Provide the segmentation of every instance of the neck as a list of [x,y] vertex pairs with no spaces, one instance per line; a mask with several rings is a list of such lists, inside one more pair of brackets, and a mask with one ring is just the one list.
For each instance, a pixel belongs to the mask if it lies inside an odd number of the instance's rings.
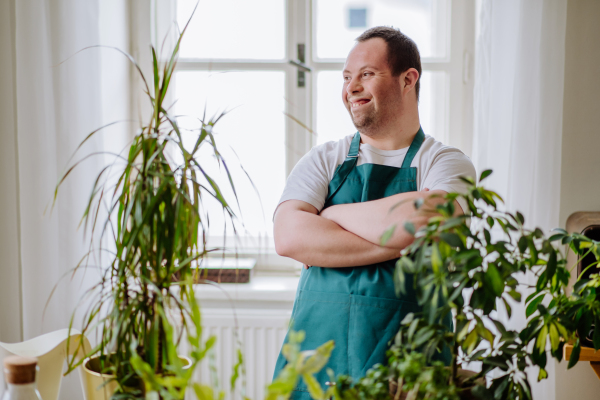
[[418,112],[415,108],[414,112],[408,113],[399,113],[399,118],[395,120],[390,121],[391,123],[386,126],[378,126],[376,132],[360,132],[361,136],[361,141],[381,150],[395,150],[409,147],[420,127],[420,122]]

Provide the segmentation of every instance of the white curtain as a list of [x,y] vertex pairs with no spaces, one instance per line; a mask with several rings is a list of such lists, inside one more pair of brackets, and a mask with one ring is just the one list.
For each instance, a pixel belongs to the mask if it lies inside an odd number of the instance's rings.
[[[539,227],[547,233],[559,225],[563,94],[567,0],[481,0],[479,4],[474,102],[475,111],[473,159],[478,171],[490,168],[495,172],[484,185],[497,191],[504,198],[507,211],[521,211],[526,219],[526,227]],[[553,382],[555,378],[554,363],[548,362],[550,380],[537,384],[537,371],[532,371],[529,381],[534,382],[534,398],[554,399]],[[521,330],[525,325],[523,304],[513,307],[513,314],[521,314],[507,322],[510,329]],[[524,282],[531,283],[530,277],[523,277]]]
[[[90,0],[14,0],[14,37],[16,120],[18,207],[14,211],[18,216],[20,251],[20,291],[22,315],[21,334],[23,341],[51,331],[68,327],[70,318],[85,289],[97,282],[101,273],[96,269],[81,270],[75,277],[70,273],[89,248],[82,229],[79,224],[96,175],[106,160],[101,156],[84,161],[69,177],[59,192],[56,204],[52,210],[55,184],[66,170],[70,158],[78,145],[90,132],[111,121],[127,118],[129,111],[129,68],[123,56],[101,49],[90,49],[75,55],[80,49],[100,44],[114,45],[127,51],[128,39],[127,2]],[[113,144],[125,142],[129,127],[125,124],[107,131],[89,143],[74,160],[92,152],[99,152]],[[74,374],[64,382],[60,398],[69,399],[82,398],[78,375]],[[56,289],[50,301],[49,297],[55,285]],[[75,326],[80,326],[80,319],[75,319]],[[15,265],[2,268],[19,268]],[[90,266],[97,266],[93,259]]]
[[526,217],[528,227],[538,226],[547,231],[558,226],[559,212],[563,96],[566,13],[567,0],[482,0],[478,19],[479,33],[476,46],[475,108],[474,141],[473,159],[479,172],[489,167],[495,171],[487,184],[503,195],[508,210],[520,210]]

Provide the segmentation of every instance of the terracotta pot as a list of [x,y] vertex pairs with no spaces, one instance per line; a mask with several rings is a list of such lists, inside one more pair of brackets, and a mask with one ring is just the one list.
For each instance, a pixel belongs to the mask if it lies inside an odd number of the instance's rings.
[[[84,394],[86,400],[109,400],[114,393],[118,385],[113,379],[113,374],[103,374],[99,372],[100,366],[99,356],[96,356],[85,359],[82,366],[82,377],[84,385]],[[179,355],[179,358],[187,364],[183,369],[191,367],[192,362],[188,357]]]

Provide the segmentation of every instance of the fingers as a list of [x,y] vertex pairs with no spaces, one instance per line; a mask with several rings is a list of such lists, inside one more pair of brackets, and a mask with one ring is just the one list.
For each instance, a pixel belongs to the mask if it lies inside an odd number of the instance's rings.
[[309,265],[303,264],[304,269],[307,269],[311,267]]

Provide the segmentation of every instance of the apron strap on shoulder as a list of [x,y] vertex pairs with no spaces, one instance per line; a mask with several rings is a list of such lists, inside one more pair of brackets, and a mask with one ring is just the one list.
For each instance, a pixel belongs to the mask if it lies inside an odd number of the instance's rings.
[[401,168],[410,168],[413,160],[420,148],[425,138],[424,132],[421,127],[420,127],[409,148],[407,152],[403,162]]
[[347,159],[350,158],[358,158],[359,151],[360,145],[360,136],[359,132],[356,132],[353,138],[347,155]]
[[352,140],[350,148],[345,161],[340,166],[329,184],[329,192],[324,206],[327,207],[331,198],[335,195],[357,163],[360,144],[360,135],[357,131]]

